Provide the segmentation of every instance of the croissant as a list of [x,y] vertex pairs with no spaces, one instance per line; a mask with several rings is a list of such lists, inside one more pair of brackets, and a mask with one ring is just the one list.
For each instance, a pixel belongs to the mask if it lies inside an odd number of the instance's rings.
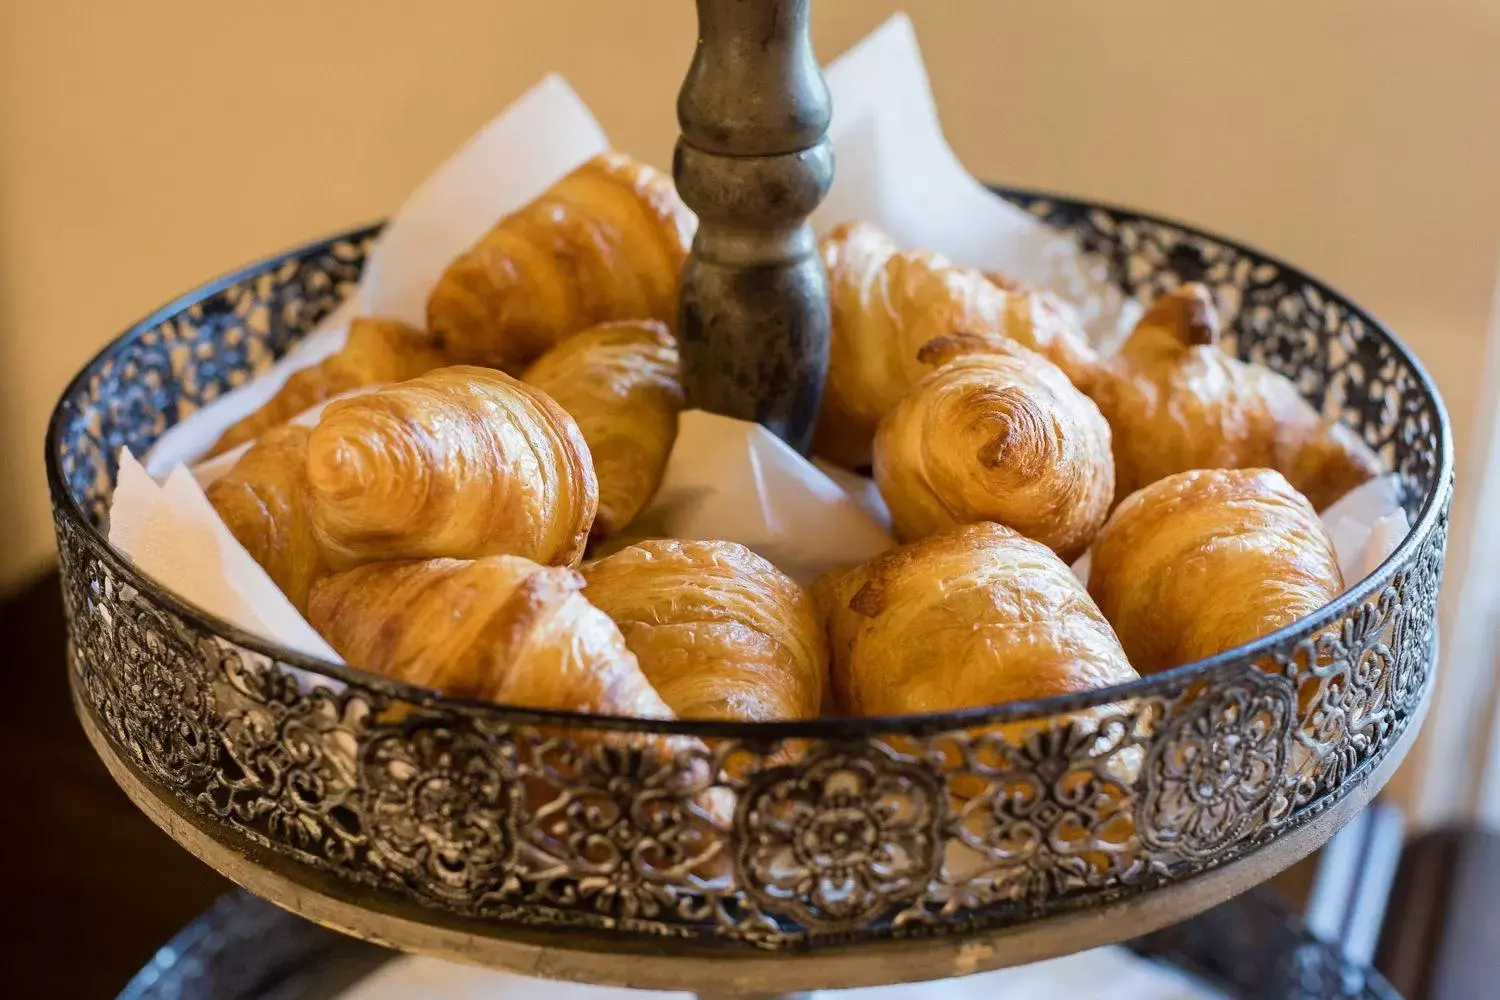
[[522,557],[499,555],[472,560],[440,559],[375,563],[325,577],[313,587],[308,611],[310,623],[352,666],[459,697],[488,700],[514,706],[640,717],[672,718],[671,711],[645,677],[614,624],[581,595],[582,579],[574,569],[541,566]]
[[294,372],[274,396],[260,408],[227,429],[220,437],[206,457],[212,457],[260,436],[265,431],[340,393],[379,383],[405,381],[444,364],[426,334],[394,319],[357,318],[351,322],[345,347],[319,364]]
[[697,221],[678,196],[669,177],[619,154],[604,154],[586,162],[526,206],[499,221],[478,243],[448,265],[428,300],[428,324],[453,359],[517,371],[563,339],[583,329],[608,320],[649,318],[669,322],[674,319],[680,274]]
[[1051,548],[1069,563],[1084,551],[1107,516],[1115,492],[1109,427],[1093,402],[1071,384],[1059,368],[1034,353],[1018,348],[1006,354],[972,353],[962,337],[946,337],[929,343],[917,356],[923,363],[938,365],[889,411],[879,424],[874,445],[874,475],[900,538],[914,540],[954,525],[980,521],[997,521]]
[[650,682],[679,717],[759,721],[816,717],[824,700],[827,671],[826,639],[812,599],[791,579],[744,546],[732,541],[647,540],[583,567],[588,599],[616,622]]
[[887,235],[868,223],[854,222],[837,227],[821,241],[821,252],[828,275],[832,325],[828,374],[814,444],[815,451],[827,459],[854,469],[868,464],[872,439],[879,419],[931,368],[917,357],[922,346],[943,335],[963,334],[999,348],[1011,340],[1045,355],[1077,383],[1087,379],[1096,361],[1092,349],[1048,298],[1029,291],[1007,291],[978,272],[955,266],[940,256],[926,251],[900,251]]
[[546,393],[575,419],[592,456],[599,491],[598,512],[593,525],[593,536],[600,539],[626,526],[654,493],[661,480],[675,437],[683,396],[676,343],[664,325],[651,319],[603,324],[576,335],[553,347],[527,370],[523,380]]
[[886,553],[850,572],[825,576],[817,585],[819,602],[828,618],[833,686],[838,703],[848,713],[864,716],[952,710],[1089,690],[1137,678],[1109,624],[1069,568],[1049,548],[997,523],[982,522],[949,528]]
[[330,565],[337,570],[388,559],[517,555],[548,564],[576,564],[584,549],[597,506],[597,485],[587,446],[574,420],[542,392],[491,369],[457,366],[439,369],[410,381],[330,404],[309,437],[307,464],[313,527]]
[[306,613],[309,591],[314,581],[328,571],[312,529],[306,469],[309,430],[305,427],[287,424],[271,428],[237,460],[231,469],[207,488],[206,496],[226,526],[300,612]]
[[1266,469],[1188,471],[1160,479],[1123,500],[1097,538],[1090,563],[1089,590],[1115,629],[1132,663],[1143,673],[1152,673],[1219,653],[1252,641],[1323,607],[1344,589],[1332,543],[1310,504],[1277,471]]
[[1118,353],[1105,363],[1090,391],[1113,428],[1117,497],[1121,498],[1167,475],[1192,469],[1270,467],[1278,470],[1320,511],[1361,483],[1384,471],[1377,455],[1350,429],[1320,416],[1289,380],[1264,367],[1232,358],[1219,348],[1220,321],[1207,288],[1191,283],[1156,300]]

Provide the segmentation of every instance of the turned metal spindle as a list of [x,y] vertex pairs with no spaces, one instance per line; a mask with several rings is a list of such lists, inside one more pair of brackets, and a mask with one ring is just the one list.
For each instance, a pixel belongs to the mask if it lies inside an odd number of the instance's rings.
[[810,0],[697,0],[700,37],[677,103],[681,135],[674,154],[674,177],[681,196],[699,215],[699,228],[683,275],[678,329],[687,406],[761,423],[802,452],[809,448],[827,364],[829,321],[826,279],[807,218],[826,193],[833,176],[833,156],[825,135],[832,107],[811,43],[808,26]]

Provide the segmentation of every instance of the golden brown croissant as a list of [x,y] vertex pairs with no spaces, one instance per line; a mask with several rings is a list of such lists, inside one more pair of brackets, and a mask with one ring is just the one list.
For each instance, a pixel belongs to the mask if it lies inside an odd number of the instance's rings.
[[206,457],[211,457],[258,437],[269,428],[285,422],[334,396],[354,389],[386,382],[400,382],[417,376],[444,364],[428,335],[397,320],[374,318],[357,318],[351,322],[345,347],[319,364],[294,372],[276,394],[260,408],[226,430]]
[[504,218],[475,245],[450,264],[431,293],[428,304],[428,325],[454,360],[490,365],[515,372],[569,335],[604,321],[647,318],[673,322],[680,274],[697,222],[679,198],[669,177],[619,154],[604,154],[583,164],[525,207]]
[[1384,471],[1377,456],[1348,428],[1320,416],[1287,379],[1261,365],[1239,361],[1219,349],[1220,321],[1207,288],[1191,283],[1161,297],[1142,318],[1119,352],[1104,364],[1090,391],[1113,428],[1117,497],[1121,498],[1167,475],[1192,469],[1269,467],[1277,469],[1320,510],[1361,483]]
[[524,381],[546,393],[575,419],[591,453],[599,491],[598,512],[593,525],[593,536],[600,539],[626,526],[658,487],[677,433],[677,418],[683,399],[676,342],[663,324],[649,319],[602,324],[571,337],[547,352],[525,372]]
[[226,474],[207,487],[207,497],[227,527],[300,612],[306,613],[309,590],[314,581],[328,571],[312,529],[306,471],[309,429],[295,425],[282,425],[268,430],[236,462]]
[[972,353],[961,337],[936,339],[919,352],[920,361],[940,366],[921,380],[880,422],[874,446],[874,475],[900,538],[913,541],[952,525],[995,520],[1049,547],[1069,563],[1083,552],[1106,518],[1114,496],[1114,482],[1109,427],[1095,404],[1069,382],[1061,370],[1040,356],[1019,347],[1006,354]]
[[649,680],[679,717],[761,721],[815,717],[824,700],[827,670],[826,640],[813,601],[795,582],[746,547],[735,542],[664,539],[641,542],[583,567],[589,600],[615,620]]
[[1129,496],[1119,505],[1096,540],[1090,567],[1089,590],[1116,630],[1131,661],[1141,673],[1153,673],[1219,653],[1259,638],[1322,607],[1344,590],[1332,543],[1310,504],[1277,471],[1266,469],[1188,471],[1163,478]]
[[669,719],[672,713],[645,677],[614,624],[580,595],[583,580],[574,569],[543,566],[516,556],[494,556],[472,560],[441,559],[376,563],[325,577],[312,588],[309,622],[353,666],[459,697],[483,699],[514,706]]
[[888,236],[872,225],[858,222],[838,226],[819,245],[828,274],[832,324],[828,375],[815,440],[817,454],[853,469],[869,463],[871,441],[878,421],[931,367],[918,359],[918,351],[932,339],[959,333],[1000,348],[1012,340],[1049,358],[1077,383],[1087,379],[1096,361],[1081,333],[1071,327],[1063,313],[1035,294],[1005,290],[978,272],[956,266],[928,251],[900,251]]
[[1071,571],[1050,549],[998,524],[983,522],[950,528],[884,554],[848,573],[828,575],[818,582],[819,603],[828,616],[833,685],[840,706],[852,715],[876,715],[952,710],[1089,690],[1137,678],[1110,626]]
[[472,558],[501,554],[519,555],[546,564],[576,564],[584,549],[597,505],[597,486],[586,444],[573,419],[542,392],[492,369],[459,366],[440,369],[404,383],[329,404],[308,442],[308,463],[314,529],[332,568],[342,570],[362,563],[405,558]]

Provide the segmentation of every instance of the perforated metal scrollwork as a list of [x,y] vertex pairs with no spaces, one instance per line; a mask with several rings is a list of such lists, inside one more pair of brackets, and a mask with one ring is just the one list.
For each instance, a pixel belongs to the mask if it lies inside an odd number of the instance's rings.
[[78,696],[116,752],[188,811],[291,862],[389,897],[503,925],[578,927],[772,949],[998,927],[1109,901],[1187,879],[1258,849],[1341,800],[1400,740],[1429,690],[1451,480],[1445,421],[1437,394],[1397,342],[1359,309],[1305,276],[1227,242],[1129,213],[1015,196],[1088,252],[1087,266],[1119,296],[1150,296],[1183,280],[1207,280],[1229,308],[1236,350],[1294,376],[1307,396],[1360,431],[1399,472],[1415,529],[1393,559],[1349,596],[1285,636],[1193,671],[1148,679],[1123,689],[888,726],[833,719],[784,728],[729,724],[603,722],[456,703],[372,676],[302,661],[207,620],[156,588],[109,548],[99,528],[122,444],[141,452],[170,424],[269,363],[327,312],[356,277],[372,232],[355,233],[256,267],[131,330],[93,362],[64,395],[49,435],[49,461]]

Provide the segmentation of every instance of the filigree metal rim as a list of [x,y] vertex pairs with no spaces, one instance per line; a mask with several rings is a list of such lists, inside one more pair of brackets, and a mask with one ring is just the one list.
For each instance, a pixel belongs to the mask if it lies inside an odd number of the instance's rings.
[[1044,960],[1151,934],[1255,887],[1318,848],[1371,800],[1400,764],[1417,735],[1431,699],[1424,697],[1410,726],[1357,791],[1278,840],[1178,883],[1133,893],[1020,924],[916,938],[879,939],[785,951],[725,947],[715,942],[616,933],[587,928],[518,927],[468,918],[383,895],[380,902],[349,891],[333,875],[307,868],[231,831],[203,830],[204,822],[114,750],[75,685],[73,699],[89,739],[131,801],[193,856],[249,891],[318,924],[376,944],[440,958],[501,968],[541,978],[641,989],[707,991],[719,995],[767,995],[817,989],[841,989],[950,978]]

